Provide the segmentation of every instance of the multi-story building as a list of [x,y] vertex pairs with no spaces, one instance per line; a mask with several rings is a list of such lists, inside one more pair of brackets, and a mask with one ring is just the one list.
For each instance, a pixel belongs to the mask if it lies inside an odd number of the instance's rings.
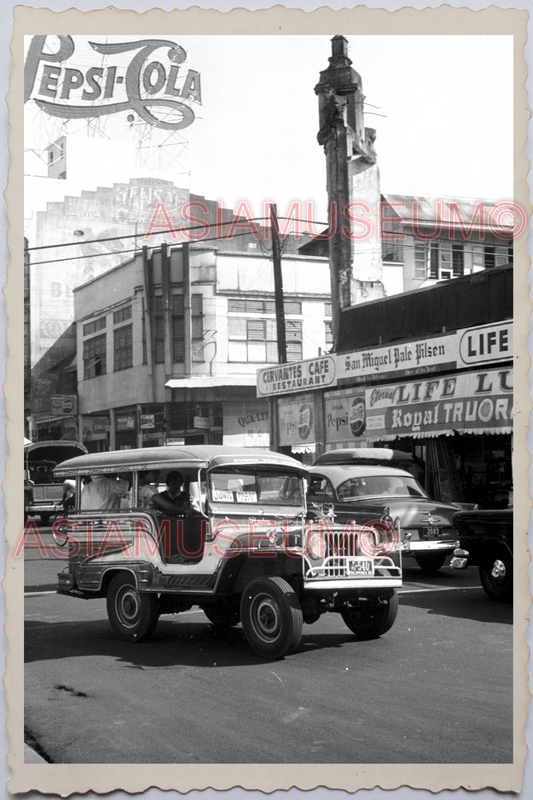
[[[93,450],[157,445],[173,441],[187,444],[207,442],[269,447],[269,402],[256,398],[256,375],[258,367],[278,361],[272,261],[259,250],[219,250],[207,243],[145,249],[143,253],[73,290],[77,335],[77,365],[80,438]],[[285,253],[282,262],[288,360],[295,361],[313,357],[328,349],[331,313],[328,264],[324,259]]]

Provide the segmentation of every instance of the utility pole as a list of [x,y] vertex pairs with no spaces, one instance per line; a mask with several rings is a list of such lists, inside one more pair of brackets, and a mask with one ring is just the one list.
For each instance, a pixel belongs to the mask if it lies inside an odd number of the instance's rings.
[[274,276],[277,339],[278,359],[278,363],[287,363],[286,333],[283,289],[280,238],[276,204],[270,204],[270,216],[272,236],[272,245]]
[[184,374],[189,377],[192,373],[192,345],[191,290],[190,267],[190,243],[184,242],[182,246],[183,280],[184,320]]

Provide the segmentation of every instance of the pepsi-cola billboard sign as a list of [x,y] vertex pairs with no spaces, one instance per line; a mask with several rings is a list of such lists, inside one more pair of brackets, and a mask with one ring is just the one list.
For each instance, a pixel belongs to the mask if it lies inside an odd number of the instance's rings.
[[[90,119],[130,111],[154,127],[174,131],[190,127],[196,116],[187,101],[201,102],[201,80],[199,72],[182,67],[188,56],[183,47],[170,40],[148,38],[135,41],[109,43],[87,42],[93,51],[100,56],[95,65],[88,68],[76,64],[74,37],[66,35],[49,36],[38,35],[32,37],[26,58],[24,73],[24,103],[32,98],[45,113],[63,119]],[[128,59],[124,65],[120,59],[125,53]],[[109,63],[109,57],[115,57],[116,63]],[[108,57],[105,63],[102,57]]]

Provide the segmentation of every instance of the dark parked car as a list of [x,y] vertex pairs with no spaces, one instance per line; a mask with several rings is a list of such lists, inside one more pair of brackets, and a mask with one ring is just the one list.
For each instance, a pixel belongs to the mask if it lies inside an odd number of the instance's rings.
[[353,517],[360,525],[368,520],[368,512],[377,509],[379,515],[388,515],[400,530],[406,547],[402,555],[414,558],[422,570],[428,574],[434,573],[442,567],[447,556],[452,554],[458,543],[452,520],[454,514],[459,510],[459,506],[432,500],[409,472],[391,467],[344,465],[317,465],[309,468],[310,480],[308,494],[308,508],[315,504],[333,504],[337,522],[344,522]]
[[489,598],[511,603],[513,594],[513,508],[494,510],[481,510],[458,513],[454,515],[453,522],[460,539],[460,547],[456,549],[450,566],[456,569],[464,569],[469,566],[478,566],[482,585]]

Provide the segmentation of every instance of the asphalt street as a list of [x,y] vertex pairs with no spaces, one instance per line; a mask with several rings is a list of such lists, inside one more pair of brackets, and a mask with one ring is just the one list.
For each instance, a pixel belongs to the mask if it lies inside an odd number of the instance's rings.
[[475,568],[457,573],[445,566],[437,576],[426,579],[417,567],[405,562],[398,619],[392,629],[380,639],[357,643],[338,614],[327,614],[313,625],[305,625],[300,649],[288,658],[270,662],[253,655],[240,627],[218,634],[199,609],[161,618],[151,643],[127,644],[115,639],[108,624],[104,600],[85,601],[56,595],[50,588],[62,563],[30,550],[25,553],[26,616],[25,725],[27,740],[48,761],[59,763],[501,763],[512,761],[512,606],[490,602],[481,588]]

